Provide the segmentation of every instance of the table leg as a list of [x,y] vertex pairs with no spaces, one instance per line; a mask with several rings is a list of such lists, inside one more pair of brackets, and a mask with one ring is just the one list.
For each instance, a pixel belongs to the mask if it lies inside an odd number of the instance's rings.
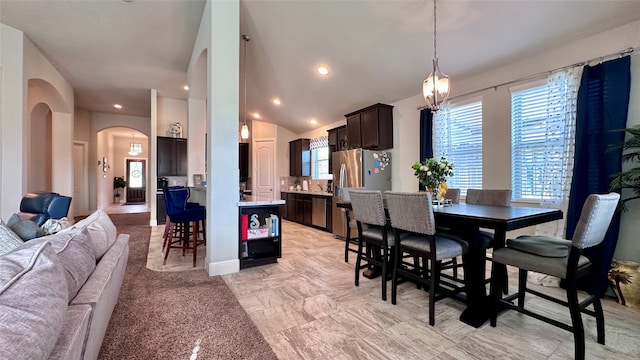
[[[487,295],[485,283],[486,259],[486,249],[482,246],[482,242],[479,237],[479,233],[477,230],[471,237],[472,241],[469,241],[470,248],[468,254],[463,257],[465,276],[465,281],[467,300],[467,307],[460,316],[460,320],[472,326],[477,328],[483,325],[490,317],[492,313],[492,304],[491,300]],[[504,247],[506,231],[502,229],[496,229],[494,235],[494,248]]]

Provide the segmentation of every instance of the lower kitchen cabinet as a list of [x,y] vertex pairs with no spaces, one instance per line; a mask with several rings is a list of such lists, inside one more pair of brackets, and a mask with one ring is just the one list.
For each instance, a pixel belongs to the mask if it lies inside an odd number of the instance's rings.
[[157,194],[156,205],[156,214],[157,224],[160,225],[165,224],[166,220],[166,209],[164,199],[164,194]]
[[281,199],[286,201],[281,214],[287,220],[296,222],[304,225],[331,232],[332,230],[332,197],[328,196],[289,192],[281,192]]

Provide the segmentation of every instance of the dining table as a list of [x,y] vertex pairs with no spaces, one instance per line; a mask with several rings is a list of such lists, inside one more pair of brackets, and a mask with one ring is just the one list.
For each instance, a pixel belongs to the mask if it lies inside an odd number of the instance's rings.
[[[492,310],[492,304],[486,288],[486,249],[480,235],[480,229],[492,229],[494,233],[493,248],[500,248],[505,246],[507,231],[516,230],[539,224],[562,219],[564,214],[558,209],[513,206],[499,206],[458,203],[459,204],[433,205],[436,226],[454,229],[463,235],[469,244],[469,252],[463,256],[463,267],[465,275],[465,294],[466,308],[459,317],[461,321],[476,328],[481,326],[490,318]],[[351,210],[351,203],[347,201],[339,201],[336,207]]]

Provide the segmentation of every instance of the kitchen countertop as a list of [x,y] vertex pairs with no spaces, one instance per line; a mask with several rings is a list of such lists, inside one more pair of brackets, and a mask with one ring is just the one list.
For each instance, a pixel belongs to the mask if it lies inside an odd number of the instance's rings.
[[333,193],[324,192],[318,191],[305,191],[301,190],[299,191],[293,190],[294,191],[286,190],[281,190],[281,193],[287,193],[300,194],[304,194],[320,196],[333,197]]
[[285,201],[280,199],[272,200],[264,200],[257,198],[252,197],[254,196],[245,196],[245,199],[240,201],[237,203],[239,207],[258,206],[281,205],[286,203]]

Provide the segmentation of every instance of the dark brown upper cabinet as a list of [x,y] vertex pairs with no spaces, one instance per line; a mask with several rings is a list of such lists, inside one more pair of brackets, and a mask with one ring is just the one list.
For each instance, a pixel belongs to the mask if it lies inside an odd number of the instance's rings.
[[157,176],[187,176],[188,170],[187,154],[188,148],[188,144],[187,139],[182,138],[162,137],[157,137]]
[[310,139],[298,139],[293,141],[289,142],[290,166],[290,176],[310,176],[311,169],[310,152]]
[[361,147],[365,149],[376,149],[380,150],[393,148],[393,114],[392,112],[393,106],[379,103],[345,115],[347,122],[347,135],[350,148]]
[[240,182],[246,182],[249,176],[249,143],[239,143],[239,162]]

